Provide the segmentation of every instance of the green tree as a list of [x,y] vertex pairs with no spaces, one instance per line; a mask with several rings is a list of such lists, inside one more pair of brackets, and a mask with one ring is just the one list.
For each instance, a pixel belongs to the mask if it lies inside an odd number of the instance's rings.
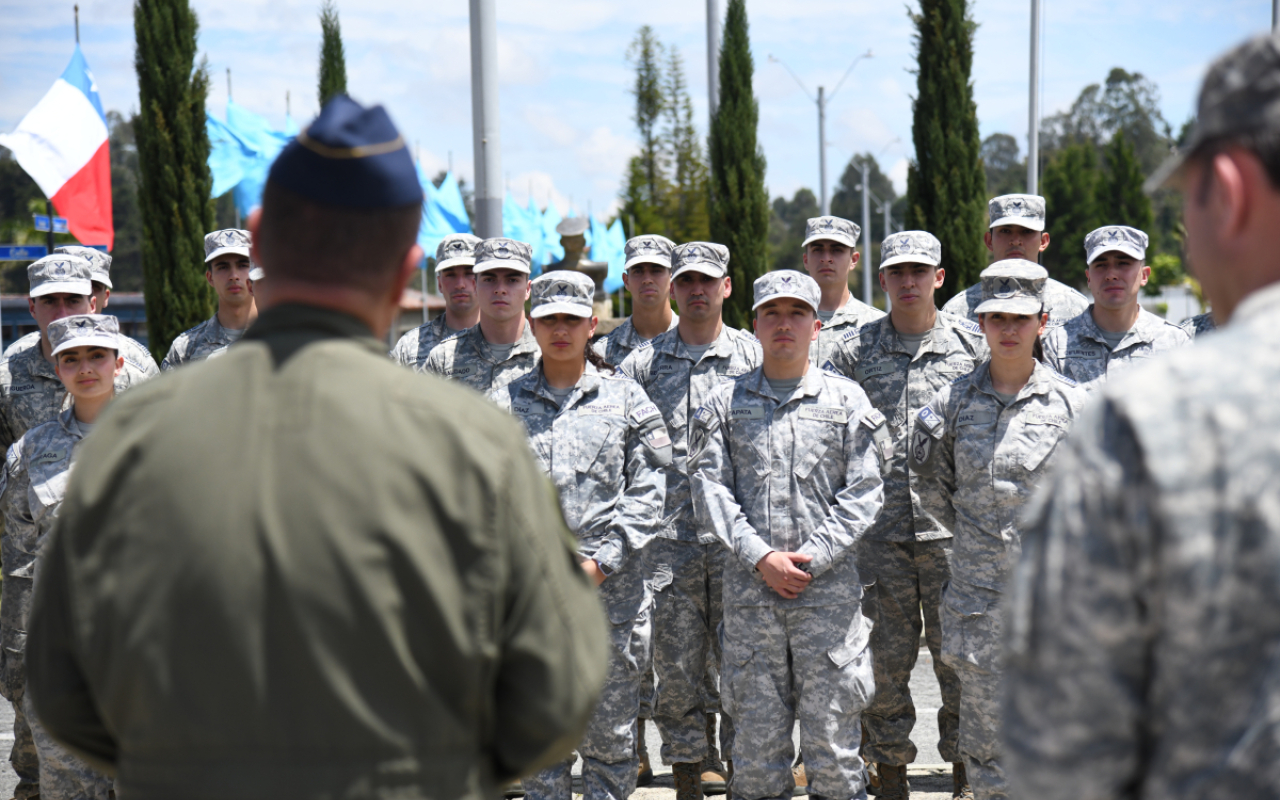
[[779,195],[772,203],[769,227],[769,250],[772,270],[789,269],[803,270],[802,247],[808,219],[819,215],[820,210],[816,195],[809,188],[800,188],[791,201]]
[[1053,278],[1081,289],[1086,286],[1084,239],[1088,233],[1105,223],[1098,207],[1099,188],[1101,181],[1095,148],[1087,142],[1078,142],[1060,150],[1047,165],[1042,176],[1040,189],[1046,200],[1046,216],[1051,236],[1051,246],[1041,255],[1041,262]]
[[986,178],[986,189],[988,198],[1004,195],[1024,192],[1026,187],[1026,161],[1021,157],[1018,142],[1012,135],[996,132],[983,141],[980,151]]
[[1151,200],[1143,190],[1144,174],[1133,148],[1128,142],[1123,130],[1116,133],[1104,149],[1105,170],[1099,182],[1097,203],[1099,216],[1107,224],[1118,224],[1130,226],[1146,232],[1151,231],[1153,226],[1153,216]]
[[915,40],[917,55],[917,95],[913,101],[913,138],[917,160],[909,168],[906,228],[930,231],[941,243],[946,275],[940,296],[941,302],[976,281],[987,260],[980,232],[986,228],[986,180],[980,156],[980,143],[971,76],[974,28],[967,0],[921,0],[920,13],[910,15],[916,27]]
[[203,237],[213,224],[212,180],[207,163],[210,147],[206,131],[205,106],[208,90],[208,73],[205,64],[195,67],[198,21],[187,0],[136,0],[134,13],[136,43],[135,66],[138,80],[140,109],[135,127],[139,175],[137,197],[142,228],[141,251],[146,297],[149,345],[158,362],[178,334],[211,316],[215,307],[203,276]]
[[769,204],[764,182],[766,161],[757,139],[758,103],[753,91],[753,61],[751,53],[745,0],[729,0],[719,60],[719,106],[711,124],[709,146],[711,167],[710,228],[711,239],[728,247],[731,255],[729,267],[734,291],[723,307],[726,324],[750,330],[753,281],[766,271],[769,224]]
[[113,290],[119,292],[138,292],[144,289],[142,265],[142,226],[138,204],[138,157],[134,133],[134,118],[127,119],[117,111],[109,111],[106,115],[108,123],[112,189],[113,223],[115,232],[111,271]]
[[[628,49],[627,56],[637,70],[632,91],[635,102],[634,121],[641,136],[641,150],[628,171],[628,181],[623,193],[625,213],[636,218],[639,233],[666,233],[663,206],[667,193],[666,169],[664,145],[660,124],[666,107],[666,99],[662,66],[666,50],[648,25],[642,27]],[[657,220],[655,230],[640,222],[641,219]]]
[[883,241],[885,236],[883,216],[879,202],[889,202],[892,215],[898,197],[891,180],[882,172],[879,164],[871,153],[852,156],[836,186],[830,204],[831,214],[862,224],[862,176],[855,163],[867,163],[871,190],[870,219],[871,239],[877,242]]
[[667,236],[677,242],[704,241],[709,238],[708,183],[708,168],[694,119],[694,111],[684,73],[682,58],[678,50],[672,47],[666,74],[666,98],[665,111],[668,122],[665,138],[671,166],[671,182],[666,210],[669,221]]
[[320,21],[322,30],[318,90],[321,108],[334,96],[347,93],[347,82],[344,51],[337,8],[332,0],[325,0],[320,10]]

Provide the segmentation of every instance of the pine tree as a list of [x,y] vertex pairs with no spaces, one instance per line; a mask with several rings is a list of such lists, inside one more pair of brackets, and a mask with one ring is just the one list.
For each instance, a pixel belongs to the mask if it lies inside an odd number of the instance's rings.
[[325,0],[321,8],[320,19],[322,30],[322,41],[320,57],[318,96],[322,107],[334,96],[347,93],[347,82],[344,51],[337,8],[332,0]]
[[187,0],[136,0],[134,11],[136,43],[135,66],[138,80],[140,109],[135,127],[139,167],[138,207],[142,225],[142,252],[149,345],[158,362],[164,356],[175,336],[210,317],[215,305],[203,277],[203,237],[213,224],[212,178],[207,164],[210,148],[204,119],[209,77],[205,63],[195,67],[198,21]]
[[650,205],[660,206],[664,195],[665,168],[662,137],[659,127],[665,106],[662,66],[665,49],[656,37],[651,27],[646,25],[641,28],[628,50],[628,57],[636,67],[636,79],[632,92],[636,102],[634,119],[641,136],[641,165],[644,181],[643,192]]
[[1144,175],[1135,150],[1128,142],[1123,131],[1118,131],[1104,149],[1105,172],[1100,182],[1097,201],[1098,213],[1104,224],[1128,225],[1153,235],[1153,216],[1151,200],[1143,189]]
[[1084,237],[1102,224],[1097,202],[1100,179],[1094,146],[1087,142],[1079,142],[1062,148],[1050,161],[1042,175],[1040,189],[1046,201],[1046,216],[1051,232],[1051,245],[1041,256],[1041,262],[1053,278],[1076,287],[1086,287]]
[[987,261],[981,235],[986,226],[986,192],[971,74],[975,25],[970,14],[968,0],[921,0],[921,13],[911,15],[916,27],[917,71],[917,95],[913,102],[913,140],[917,159],[909,168],[906,228],[927,230],[940,240],[946,275],[939,301],[976,282]]
[[725,323],[735,327],[750,329],[753,281],[767,270],[767,241],[769,229],[769,203],[764,184],[765,157],[757,141],[758,103],[753,93],[753,60],[751,56],[745,0],[729,0],[719,60],[719,106],[711,124],[709,143],[711,171],[710,224],[711,240],[729,247],[733,290],[724,307]]
[[668,237],[678,242],[703,241],[709,239],[708,182],[708,170],[694,118],[693,104],[690,98],[679,51],[672,47],[666,77],[666,114],[668,121],[666,144],[672,169],[670,192],[667,207],[669,222]]

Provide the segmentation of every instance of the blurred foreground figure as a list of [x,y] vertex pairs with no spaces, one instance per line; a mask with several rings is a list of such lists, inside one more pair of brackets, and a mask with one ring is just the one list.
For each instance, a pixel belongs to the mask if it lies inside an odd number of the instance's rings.
[[1274,400],[1280,377],[1280,122],[1280,40],[1261,36],[1231,51],[1212,66],[1202,88],[1191,144],[1147,183],[1151,189],[1171,179],[1183,192],[1189,261],[1224,329],[1192,347],[1161,355],[1149,366],[1110,381],[1091,401],[1034,503],[1007,614],[1008,678],[1005,744],[1014,797],[1042,800],[1280,798],[1280,407]]
[[[28,656],[34,705],[47,730],[86,762],[116,776],[122,798],[493,798],[502,782],[561,759],[581,737],[604,678],[609,639],[593,588],[578,565],[553,492],[528,452],[518,423],[464,388],[403,369],[386,359],[383,343],[403,289],[423,255],[415,243],[423,200],[410,157],[385,111],[338,96],[272,166],[260,216],[249,218],[255,258],[270,274],[257,323],[224,356],[172,373],[116,402],[79,455],[37,582]],[[193,414],[227,423],[192,425]]]

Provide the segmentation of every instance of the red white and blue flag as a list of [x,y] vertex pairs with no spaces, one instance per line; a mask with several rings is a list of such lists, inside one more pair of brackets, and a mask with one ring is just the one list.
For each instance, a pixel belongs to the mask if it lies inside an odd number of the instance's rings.
[[68,230],[83,244],[113,247],[114,239],[107,123],[93,76],[78,45],[70,63],[49,91],[23,119],[13,134],[0,134],[0,144],[10,149],[20,164],[52,202],[58,214],[68,219]]

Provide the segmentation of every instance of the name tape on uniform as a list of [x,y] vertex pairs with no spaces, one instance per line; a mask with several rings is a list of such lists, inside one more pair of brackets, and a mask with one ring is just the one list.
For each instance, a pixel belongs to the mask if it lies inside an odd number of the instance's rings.
[[1041,412],[1029,412],[1026,417],[1026,422],[1029,424],[1051,425],[1064,428],[1070,427],[1070,420],[1066,415]]
[[806,405],[800,408],[798,415],[801,419],[805,419],[840,424],[847,424],[848,420],[847,410],[836,407],[826,407]]
[[863,366],[859,365],[855,370],[855,380],[862,381],[866,378],[895,373],[898,369],[897,365],[890,363],[881,363]]
[[32,459],[32,465],[37,466],[56,463],[64,459],[67,454],[67,450],[64,448],[56,450],[47,451],[38,455]]
[[585,405],[579,408],[580,415],[585,416],[622,416],[624,412],[621,404],[613,403],[596,402]]
[[997,415],[994,411],[977,409],[965,411],[960,413],[957,418],[956,426],[977,425],[989,425],[996,421]]
[[765,411],[764,406],[756,406],[745,406],[735,407],[730,410],[730,418],[735,420],[740,419],[765,419]]

